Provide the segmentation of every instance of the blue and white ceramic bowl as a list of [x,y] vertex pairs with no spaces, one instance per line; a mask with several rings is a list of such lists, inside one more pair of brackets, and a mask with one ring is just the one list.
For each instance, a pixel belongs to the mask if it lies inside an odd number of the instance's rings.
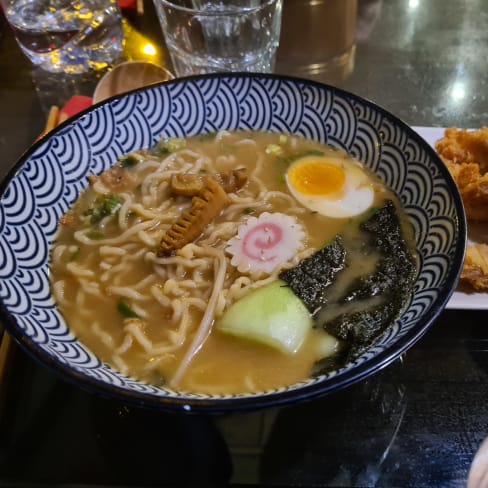
[[[0,188],[0,300],[1,320],[14,338],[33,356],[79,386],[98,393],[141,405],[177,410],[214,412],[265,407],[319,396],[365,378],[394,360],[418,340],[442,311],[456,286],[464,257],[466,226],[462,203],[454,183],[445,167],[428,144],[406,125],[383,109],[354,95],[314,82],[270,75],[212,75],[176,80],[116,97],[89,110],[64,124],[32,147],[17,164]],[[371,349],[343,369],[274,391],[233,396],[215,396],[181,393],[145,384],[124,376],[100,361],[72,335],[54,303],[49,286],[49,253],[59,220],[87,184],[87,174],[105,171],[121,154],[152,145],[161,137],[186,136],[220,129],[251,129],[296,133],[344,149],[364,162],[397,192],[414,226],[420,267],[412,298],[400,320],[389,328]]]

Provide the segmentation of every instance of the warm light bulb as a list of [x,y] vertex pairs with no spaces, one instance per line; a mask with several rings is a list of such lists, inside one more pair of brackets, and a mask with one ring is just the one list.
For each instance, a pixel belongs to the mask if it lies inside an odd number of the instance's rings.
[[142,52],[147,55],[151,56],[155,56],[157,52],[155,47],[153,44],[149,43],[142,45]]

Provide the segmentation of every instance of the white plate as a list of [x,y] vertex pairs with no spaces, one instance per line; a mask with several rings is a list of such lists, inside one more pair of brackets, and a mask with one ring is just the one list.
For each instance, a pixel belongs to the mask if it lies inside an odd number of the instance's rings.
[[[464,290],[461,285],[454,293],[447,305],[447,309],[469,309],[488,310],[488,293],[482,293],[470,292],[468,286]],[[488,224],[484,223],[478,224],[468,223],[468,242],[477,243],[488,243]],[[428,127],[412,127],[417,132],[433,147],[436,141],[444,136],[444,128]]]

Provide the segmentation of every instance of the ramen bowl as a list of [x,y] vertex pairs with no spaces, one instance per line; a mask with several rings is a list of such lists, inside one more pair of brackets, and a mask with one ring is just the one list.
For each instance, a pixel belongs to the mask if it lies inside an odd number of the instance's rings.
[[[29,354],[81,388],[128,403],[167,410],[214,413],[276,406],[324,395],[363,379],[391,363],[422,337],[444,308],[457,284],[463,260],[466,240],[466,224],[460,196],[446,168],[429,145],[408,126],[383,109],[352,94],[315,82],[274,75],[235,74],[231,75],[207,75],[170,81],[115,97],[95,106],[63,124],[33,146],[14,167],[1,186],[0,227],[0,277],[1,319],[7,330]],[[419,264],[412,293],[403,312],[366,351],[340,368],[282,388],[254,393],[216,395],[180,392],[165,386],[154,386],[123,375],[99,359],[74,336],[57,307],[50,288],[50,249],[55,237],[59,221],[88,184],[87,177],[90,173],[98,174],[107,169],[122,155],[141,148],[151,147],[162,137],[184,137],[226,129],[262,131],[297,134],[345,150],[375,172],[397,195],[412,225]]]

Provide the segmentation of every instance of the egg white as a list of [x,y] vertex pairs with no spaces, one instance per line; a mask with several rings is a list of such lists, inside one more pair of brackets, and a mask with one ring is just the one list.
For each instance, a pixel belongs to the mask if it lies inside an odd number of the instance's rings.
[[[345,158],[318,157],[314,156],[301,158],[290,165],[286,174],[286,182],[289,190],[296,200],[309,209],[317,212],[325,216],[335,218],[345,218],[359,215],[372,206],[374,199],[374,188],[373,183],[369,177],[356,160]],[[289,175],[291,169],[307,163],[313,158],[314,161],[322,161],[327,164],[331,165],[338,166],[342,169],[345,175],[345,180],[341,188],[336,191],[319,195],[310,195],[302,192],[294,186],[292,179]]]

